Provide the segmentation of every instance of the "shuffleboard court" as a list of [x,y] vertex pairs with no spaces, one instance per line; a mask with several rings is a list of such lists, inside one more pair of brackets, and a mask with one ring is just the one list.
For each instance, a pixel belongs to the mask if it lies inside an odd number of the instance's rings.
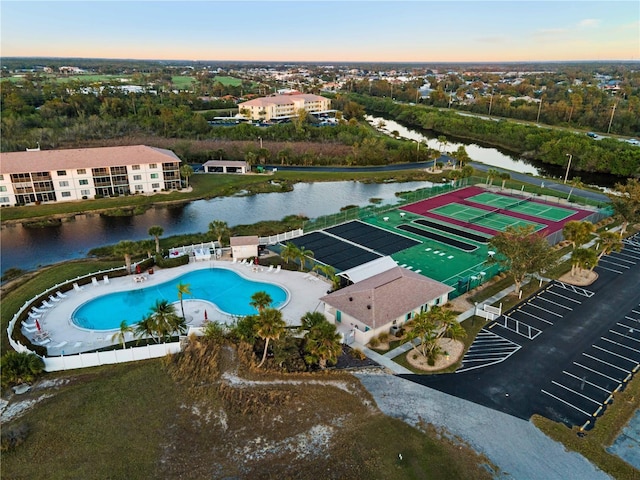
[[498,208],[487,210],[457,203],[449,203],[429,210],[429,212],[443,216],[449,217],[469,223],[476,224],[498,231],[503,231],[510,227],[528,226],[533,225],[536,231],[544,229],[547,225],[533,222],[500,213]]
[[489,239],[488,237],[483,236],[445,224],[424,219],[418,219],[413,221],[415,223],[435,229],[461,237],[481,243],[488,243]]
[[358,221],[352,221],[331,228],[325,229],[328,233],[379,252],[385,255],[391,255],[400,251],[420,244],[419,241]]
[[298,247],[303,246],[314,253],[314,258],[321,262],[332,266],[338,271],[343,271],[379,258],[383,256],[375,253],[321,232],[313,232],[296,238],[289,241]]
[[399,225],[397,228],[404,231],[410,232],[421,237],[428,238],[447,245],[457,248],[466,252],[470,252],[476,250],[478,247],[474,245],[442,235],[410,225]]
[[545,203],[539,203],[530,197],[525,198],[514,196],[510,196],[489,192],[484,192],[464,199],[467,201],[515,212],[547,220],[556,221],[561,221],[575,215],[578,211],[570,209],[559,207]]

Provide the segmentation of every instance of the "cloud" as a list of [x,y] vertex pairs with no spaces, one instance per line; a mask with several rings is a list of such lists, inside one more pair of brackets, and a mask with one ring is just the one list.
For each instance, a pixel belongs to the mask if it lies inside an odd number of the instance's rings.
[[600,22],[600,20],[596,19],[584,19],[579,22],[579,26],[585,28],[590,28],[599,26]]

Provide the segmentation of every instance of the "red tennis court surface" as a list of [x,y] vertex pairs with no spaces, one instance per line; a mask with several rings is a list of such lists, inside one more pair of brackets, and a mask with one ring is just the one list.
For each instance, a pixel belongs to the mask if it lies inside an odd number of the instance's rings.
[[[459,203],[464,204],[470,198],[487,190],[475,186],[471,186],[414,203],[400,208],[402,210],[430,218],[471,229],[493,236],[497,231],[487,227],[431,212],[432,209],[449,204]],[[576,220],[582,220],[594,212],[579,209],[572,206],[563,205],[563,208],[568,208],[574,211],[574,214],[559,221],[553,221],[512,211],[502,211],[501,214],[535,223],[547,225],[539,231],[542,235],[547,236],[561,230],[566,222]],[[490,206],[474,203],[474,207],[488,212],[494,209]],[[532,198],[531,202],[543,205],[556,206],[555,204]],[[499,192],[495,192],[508,197],[513,197],[515,202],[518,197]]]

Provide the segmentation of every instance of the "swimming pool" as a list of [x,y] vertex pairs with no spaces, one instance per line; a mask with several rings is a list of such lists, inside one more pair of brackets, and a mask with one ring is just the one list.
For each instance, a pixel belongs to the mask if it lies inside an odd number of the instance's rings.
[[[123,320],[129,325],[136,324],[149,314],[151,308],[157,300],[165,299],[171,302],[179,301],[177,290],[178,283],[189,284],[192,295],[183,295],[183,300],[196,299],[206,300],[216,305],[220,311],[233,316],[244,316],[258,313],[249,303],[254,292],[264,291],[271,295],[273,308],[280,308],[286,304],[288,297],[287,291],[281,287],[270,283],[253,281],[245,278],[230,270],[222,268],[210,268],[190,272],[169,281],[159,284],[122,292],[116,292],[93,299],[78,307],[72,315],[72,322],[79,327],[94,330],[117,330]],[[179,305],[176,312],[181,315]]]

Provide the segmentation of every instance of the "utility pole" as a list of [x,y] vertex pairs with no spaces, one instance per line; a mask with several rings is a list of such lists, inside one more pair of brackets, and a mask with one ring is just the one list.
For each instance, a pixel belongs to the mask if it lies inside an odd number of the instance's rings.
[[612,110],[607,132],[608,135],[610,132],[612,123],[614,116],[615,111],[617,106],[617,102],[613,105]]
[[537,115],[536,123],[539,123],[539,119],[541,111],[543,101],[543,97],[541,97],[539,105],[539,107]]

